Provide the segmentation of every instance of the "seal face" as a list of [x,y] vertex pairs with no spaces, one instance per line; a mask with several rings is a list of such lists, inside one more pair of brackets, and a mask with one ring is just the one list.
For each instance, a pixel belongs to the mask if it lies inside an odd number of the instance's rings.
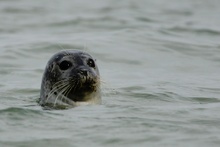
[[40,99],[39,103],[43,106],[50,106],[55,107],[61,105],[67,105],[74,106],[84,104],[101,103],[100,83],[100,79],[98,67],[91,55],[87,53],[77,50],[64,50],[57,53],[51,57],[46,66],[42,80],[41,87]]

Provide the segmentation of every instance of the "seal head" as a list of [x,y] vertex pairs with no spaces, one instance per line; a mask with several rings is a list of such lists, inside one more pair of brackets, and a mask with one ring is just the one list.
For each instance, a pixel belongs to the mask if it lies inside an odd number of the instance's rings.
[[45,106],[50,106],[54,107],[60,105],[70,105],[74,106],[84,104],[89,104],[94,103],[96,104],[101,102],[100,85],[100,79],[98,67],[94,60],[92,56],[87,53],[77,50],[65,50],[59,52],[52,56],[48,62],[46,67],[44,73],[41,86],[40,101],[40,105]]

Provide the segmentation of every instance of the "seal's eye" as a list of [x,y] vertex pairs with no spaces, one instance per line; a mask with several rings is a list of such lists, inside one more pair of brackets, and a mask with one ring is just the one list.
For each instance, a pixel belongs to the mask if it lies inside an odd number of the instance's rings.
[[89,59],[87,63],[90,67],[94,68],[95,66],[95,62],[91,59]]
[[71,62],[67,61],[63,60],[65,61],[62,61],[59,65],[60,69],[62,70],[66,70],[72,66]]

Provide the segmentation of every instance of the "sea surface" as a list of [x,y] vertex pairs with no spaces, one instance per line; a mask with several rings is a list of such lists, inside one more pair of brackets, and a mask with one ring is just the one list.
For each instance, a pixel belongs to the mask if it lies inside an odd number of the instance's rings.
[[[0,0],[0,147],[114,147],[151,147],[155,146],[194,147],[220,147],[220,0],[111,0]],[[37,102],[40,96],[40,88],[43,72],[49,58],[55,53],[64,49],[79,49],[87,52],[97,59],[102,81],[102,105],[81,106],[64,110],[44,110]]]

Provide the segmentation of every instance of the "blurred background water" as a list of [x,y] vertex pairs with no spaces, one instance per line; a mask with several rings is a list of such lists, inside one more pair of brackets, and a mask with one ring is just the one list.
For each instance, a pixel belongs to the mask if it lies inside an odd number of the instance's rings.
[[[220,1],[216,0],[162,0],[137,0],[93,0],[89,1],[75,0],[0,0],[0,92],[1,96],[0,111],[0,146],[5,147],[74,146],[136,146],[140,147],[153,146],[219,146],[220,142],[220,40]],[[56,52],[64,49],[80,49],[88,52],[97,59],[103,83],[102,88],[103,93],[102,97],[103,105],[83,106],[65,110],[43,110],[36,102],[39,97],[41,80],[44,69],[49,58]]]

